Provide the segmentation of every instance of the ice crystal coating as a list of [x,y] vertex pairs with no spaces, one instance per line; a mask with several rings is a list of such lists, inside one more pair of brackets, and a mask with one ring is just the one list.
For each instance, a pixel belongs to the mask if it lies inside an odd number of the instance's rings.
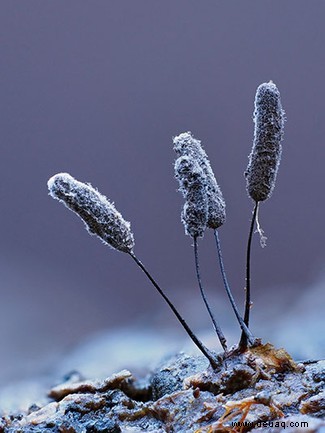
[[196,161],[190,156],[185,155],[178,158],[175,162],[175,177],[178,179],[180,187],[179,189],[182,193],[185,199],[185,203],[182,211],[181,218],[185,228],[185,233],[195,238],[198,237],[203,237],[206,228],[208,216],[208,204],[206,192],[206,177],[203,171]]
[[134,246],[134,238],[130,228],[130,223],[124,220],[122,216],[116,209],[114,205],[104,196],[89,184],[82,183],[73,178],[69,173],[59,173],[50,178],[48,182],[49,193],[53,198],[58,200],[75,213],[83,220],[90,235],[96,235],[106,244],[119,251],[130,253]]
[[226,216],[225,211],[225,202],[221,191],[215,177],[206,153],[203,148],[200,141],[194,138],[190,132],[185,132],[173,138],[174,150],[178,156],[188,156],[196,160],[198,164],[201,168],[206,178],[205,185],[205,191],[207,196],[208,206],[208,216],[207,225],[209,228],[216,229],[222,225],[225,221]]
[[284,123],[285,119],[284,112],[282,108],[279,91],[274,83],[270,82],[261,84],[257,89],[255,100],[255,108],[253,118],[255,126],[254,131],[254,138],[252,150],[249,156],[249,162],[245,174],[247,185],[247,191],[251,198],[256,202],[268,199],[272,194],[281,158],[282,150],[281,142],[283,138]]

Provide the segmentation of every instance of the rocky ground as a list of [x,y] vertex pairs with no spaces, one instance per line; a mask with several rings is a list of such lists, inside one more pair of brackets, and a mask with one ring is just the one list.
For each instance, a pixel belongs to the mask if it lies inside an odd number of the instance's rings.
[[0,433],[39,433],[43,432],[64,433],[138,433],[143,432],[166,433],[184,433],[243,432],[296,432],[325,433],[325,427],[325,361],[307,361],[296,364],[285,351],[266,344],[252,348],[243,353],[233,351],[226,359],[220,357],[218,368],[214,370],[209,366],[205,358],[180,354],[166,361],[144,378],[135,378],[130,371],[124,370],[103,380],[87,380],[75,372],[66,377],[64,381],[49,390],[43,406],[32,405],[27,412],[3,414],[0,423]]

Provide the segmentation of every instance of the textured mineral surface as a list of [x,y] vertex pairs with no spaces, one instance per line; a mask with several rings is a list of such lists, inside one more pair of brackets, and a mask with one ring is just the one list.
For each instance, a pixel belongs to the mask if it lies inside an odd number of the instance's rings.
[[209,366],[205,358],[190,356],[182,353],[164,362],[145,378],[136,379],[129,371],[124,370],[104,380],[85,380],[76,373],[71,375],[63,382],[49,390],[46,403],[41,407],[34,405],[25,413],[5,413],[0,420],[0,433],[39,433],[43,432],[62,433],[138,433],[142,432],[167,433],[179,433],[266,432],[270,433],[293,432],[325,433],[325,394],[324,390],[325,376],[325,361],[308,361],[296,364],[285,351],[267,344],[251,348],[242,354],[235,350],[224,357],[220,357],[218,368],[214,370]]

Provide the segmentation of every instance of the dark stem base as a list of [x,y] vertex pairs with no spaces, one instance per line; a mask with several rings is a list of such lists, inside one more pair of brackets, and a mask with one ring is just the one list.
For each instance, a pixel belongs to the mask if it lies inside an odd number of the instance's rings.
[[[251,221],[248,240],[247,246],[246,257],[246,294],[245,305],[244,322],[247,327],[249,327],[250,312],[251,304],[251,300],[250,277],[250,266],[251,250],[252,238],[255,225],[257,212],[258,210],[259,202],[255,202],[252,219]],[[243,331],[241,337],[239,344],[239,348],[243,350],[247,348],[248,342],[247,337]]]
[[148,271],[143,264],[135,255],[133,252],[128,253],[144,273],[159,293],[164,299],[171,309],[187,333],[194,343],[209,361],[213,369],[217,369],[220,365],[220,360],[198,339],[189,326],[185,320],[180,314],[176,308]]

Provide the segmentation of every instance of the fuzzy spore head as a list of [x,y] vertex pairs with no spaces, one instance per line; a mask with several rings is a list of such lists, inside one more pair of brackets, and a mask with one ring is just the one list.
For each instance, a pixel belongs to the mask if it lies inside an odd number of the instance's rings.
[[53,198],[58,200],[75,213],[83,220],[90,235],[96,235],[106,244],[119,251],[128,253],[132,252],[134,245],[134,237],[130,227],[130,223],[124,220],[122,216],[108,199],[89,184],[82,183],[73,178],[69,173],[59,173],[50,178],[48,182],[49,193]]
[[284,124],[285,118],[281,103],[279,90],[273,82],[261,84],[257,89],[255,100],[255,108],[253,118],[255,126],[254,131],[254,138],[252,150],[249,156],[249,162],[245,174],[247,185],[247,192],[254,201],[263,201],[269,198],[274,190],[276,178],[281,158],[282,150],[281,142],[283,138]]
[[225,202],[222,193],[214,175],[210,162],[205,151],[202,146],[200,141],[194,138],[190,132],[185,132],[173,138],[174,150],[178,156],[187,156],[195,160],[204,173],[206,179],[205,182],[205,191],[208,203],[208,214],[207,227],[214,229],[216,229],[222,225],[225,221],[226,216],[225,211]]
[[203,237],[206,228],[208,215],[208,204],[205,190],[206,188],[206,179],[202,170],[196,161],[190,156],[180,156],[175,162],[175,177],[178,179],[180,187],[179,189],[182,193],[185,199],[185,203],[182,211],[181,218],[185,228],[185,233],[193,237]]

